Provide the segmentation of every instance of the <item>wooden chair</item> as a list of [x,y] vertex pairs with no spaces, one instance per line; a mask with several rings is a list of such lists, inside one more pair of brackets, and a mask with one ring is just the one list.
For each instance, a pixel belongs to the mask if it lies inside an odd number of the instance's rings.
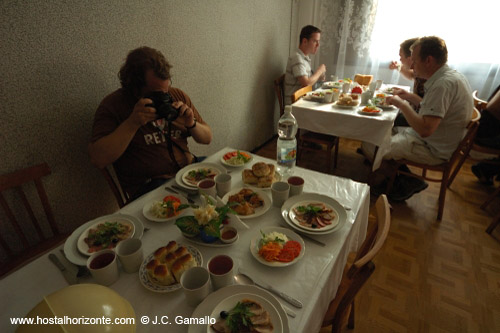
[[[339,137],[320,133],[308,131],[302,134],[299,130],[298,132],[298,150],[297,159],[300,161],[303,151],[319,152],[325,155],[327,160],[327,166],[328,174],[331,170],[332,158],[332,150],[335,149],[333,163],[335,169],[337,165],[339,146]],[[312,86],[306,86],[294,92],[292,96],[292,103],[294,103],[308,92],[312,91]]]
[[111,189],[120,208],[124,207],[126,205],[131,201],[127,194],[123,191],[119,182],[117,178],[116,179],[116,174],[112,165],[110,165],[100,170]]
[[[446,189],[453,179],[451,178],[450,173],[457,174],[461,166],[458,163],[454,170],[454,166],[462,154],[466,155],[470,149],[479,124],[480,114],[478,110],[474,108],[473,116],[467,127],[467,132],[452,155],[449,161],[438,165],[428,165],[404,159],[396,161],[397,163],[396,169],[391,178],[386,189],[386,193],[389,193],[391,189],[397,174],[402,174],[425,180],[432,182],[441,182],[439,197],[438,202],[439,202],[438,209],[437,220],[441,220],[444,208],[446,192]],[[421,174],[419,175],[399,170],[399,166],[404,164],[422,169],[421,170]],[[436,178],[427,176],[427,171],[433,171],[438,172],[442,175],[440,178]]]
[[372,260],[382,247],[388,235],[390,227],[390,209],[389,204],[385,195],[381,195],[375,204],[375,221],[369,224],[366,238],[356,255],[354,262],[351,266],[346,266],[336,296],[330,303],[322,323],[322,327],[326,327],[332,325],[332,332],[340,332],[347,322],[348,328],[354,329],[354,300],[356,295],[373,273],[375,269],[375,265]]
[[[0,276],[3,276],[24,265],[62,242],[67,236],[67,234],[62,234],[57,227],[51,207],[44,187],[41,178],[52,173],[46,162],[41,164],[0,176],[0,203],[10,224],[18,239],[15,247],[8,244],[4,237],[0,234],[0,244],[7,255],[7,263],[0,265]],[[48,228],[37,220],[39,208],[39,204],[31,200],[30,190],[35,188],[39,198],[48,223]],[[43,233],[50,229],[51,235],[47,236]],[[26,222],[31,219],[31,224]],[[10,205],[8,201],[13,201]],[[34,182],[34,186],[30,184]]]
[[280,77],[274,80],[274,88],[278,99],[280,110],[280,118],[284,113],[284,105],[285,107],[284,100],[284,84],[285,74],[282,74]]

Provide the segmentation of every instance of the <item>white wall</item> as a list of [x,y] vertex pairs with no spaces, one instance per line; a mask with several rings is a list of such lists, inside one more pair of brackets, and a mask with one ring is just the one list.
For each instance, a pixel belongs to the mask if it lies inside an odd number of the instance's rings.
[[[173,65],[173,85],[186,91],[204,118],[213,127],[214,139],[210,146],[191,145],[193,151],[200,155],[210,154],[227,145],[249,150],[263,143],[274,134],[278,111],[272,81],[284,72],[288,55],[292,0],[191,0],[173,1],[161,0],[139,1],[135,0],[63,1],[46,0],[16,1],[1,0],[0,5],[0,108],[0,174],[46,161],[52,169],[52,174],[44,181],[58,222],[64,231],[70,231],[87,220],[115,211],[117,207],[111,192],[99,172],[89,162],[86,150],[95,109],[104,96],[119,87],[117,73],[129,50],[145,45],[160,49]],[[10,233],[4,226],[0,226],[2,234]]]

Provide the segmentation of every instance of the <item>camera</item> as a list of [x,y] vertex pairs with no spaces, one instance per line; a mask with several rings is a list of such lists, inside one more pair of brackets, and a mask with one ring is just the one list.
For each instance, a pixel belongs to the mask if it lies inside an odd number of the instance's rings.
[[143,97],[153,100],[153,104],[147,104],[146,107],[152,107],[156,109],[157,119],[164,118],[168,121],[174,121],[178,117],[179,113],[178,109],[174,108],[172,105],[173,100],[170,94],[160,91],[154,91]]

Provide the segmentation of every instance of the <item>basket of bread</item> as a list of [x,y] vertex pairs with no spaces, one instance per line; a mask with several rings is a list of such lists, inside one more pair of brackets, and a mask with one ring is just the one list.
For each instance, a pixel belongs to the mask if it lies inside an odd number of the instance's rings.
[[363,86],[367,86],[371,83],[373,79],[373,75],[368,75],[356,74],[354,78],[354,81]]
[[261,188],[268,188],[275,182],[281,179],[280,175],[276,171],[275,165],[271,164],[267,164],[263,162],[258,162],[253,165],[251,169],[246,169],[242,171],[242,180],[244,184],[252,185]]
[[144,287],[155,292],[168,292],[176,290],[180,288],[179,282],[183,273],[192,267],[203,265],[203,261],[200,251],[194,247],[187,245],[182,245],[178,244],[174,241],[170,241],[167,245],[159,248],[145,259],[139,271],[140,280]]

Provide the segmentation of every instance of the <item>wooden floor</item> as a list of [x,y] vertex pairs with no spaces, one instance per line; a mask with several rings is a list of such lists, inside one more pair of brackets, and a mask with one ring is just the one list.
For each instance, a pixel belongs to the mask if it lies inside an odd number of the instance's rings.
[[[470,170],[472,163],[467,161],[447,194],[443,218],[441,222],[436,221],[439,183],[430,183],[426,190],[415,195],[404,203],[393,203],[391,229],[386,244],[375,260],[376,271],[358,295],[356,301],[355,332],[500,332],[500,226],[490,235],[484,233],[492,218],[500,209],[500,197],[496,198],[485,212],[478,207],[495,188],[479,184]],[[364,162],[364,157],[355,152],[361,143],[341,138],[338,168],[331,173],[366,183],[370,169]],[[326,168],[323,159],[304,154],[303,161],[299,161],[298,166],[323,172]],[[259,155],[271,158],[276,157],[276,139],[257,151]],[[327,328],[320,332],[329,332]]]

